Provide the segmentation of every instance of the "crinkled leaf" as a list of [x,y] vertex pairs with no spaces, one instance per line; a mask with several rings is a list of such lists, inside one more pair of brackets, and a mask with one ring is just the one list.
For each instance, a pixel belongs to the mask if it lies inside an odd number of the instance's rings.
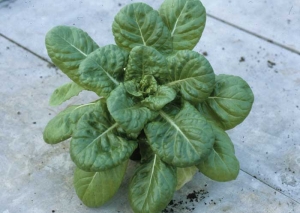
[[51,96],[49,104],[52,106],[55,106],[59,105],[73,97],[78,95],[78,94],[85,89],[73,82],[70,82],[56,89]]
[[47,33],[45,43],[46,41],[46,47],[49,55],[54,64],[66,74],[70,78],[74,81],[78,83],[78,69],[81,62],[83,60],[87,57],[87,55],[91,53],[95,50],[99,48],[99,47],[91,38],[87,33],[80,29],[74,27],[66,26],[58,26],[55,27]]
[[153,10],[153,8],[146,4],[142,3],[134,3],[123,7],[115,17],[113,24],[113,32],[115,39],[116,44],[121,47],[129,51],[136,46],[151,46],[163,53],[169,54],[172,50],[171,34],[169,30],[162,20],[157,11]]
[[48,123],[43,133],[43,137],[46,143],[53,144],[55,144],[63,141],[71,137],[72,134],[75,128],[78,121],[84,114],[92,111],[96,108],[100,107],[101,103],[102,105],[102,99],[98,102],[90,103],[90,104],[70,106],[61,112],[48,122]]
[[254,96],[251,89],[247,83],[241,78],[237,76],[227,75],[217,75],[216,78],[216,84],[214,89],[208,100],[204,103],[200,104],[198,108],[205,113],[204,114],[208,119],[212,119],[216,121],[223,129],[227,130],[233,128],[242,122],[248,115],[252,107],[254,100]]
[[191,166],[193,167],[177,168],[177,183],[176,190],[178,190],[182,188],[187,182],[191,181],[193,177],[196,173],[198,170],[199,169],[195,166]]
[[210,155],[197,166],[202,173],[208,177],[216,181],[221,181],[221,182],[233,180],[237,177],[240,169],[239,162],[235,155],[234,146],[226,132],[220,128],[214,126],[214,132],[216,137],[214,145],[213,150]]
[[124,82],[124,86],[126,91],[130,94],[136,97],[142,97],[143,95],[144,94],[140,91],[139,90],[139,84],[134,81],[135,80],[132,80]]
[[127,93],[123,84],[121,84],[114,90],[111,93],[107,100],[107,104],[109,112],[118,124],[126,131],[132,133],[139,133],[143,129],[145,124],[150,120],[154,118],[157,114],[147,108],[140,105],[138,100],[131,96]]
[[72,136],[70,152],[72,159],[79,168],[85,171],[94,172],[103,171],[114,167],[125,161],[133,152],[137,146],[137,143],[120,136],[117,132],[116,128],[118,124],[111,120],[105,105],[103,105],[102,108],[98,108],[92,112],[84,114],[77,123],[75,132]]
[[79,83],[87,89],[96,92],[100,96],[107,97],[112,90],[117,86],[124,75],[124,69],[127,63],[128,53],[115,45],[107,45],[109,46],[102,47],[90,54],[81,64],[79,68]]
[[215,81],[215,76],[212,68],[208,61],[201,55],[193,51],[187,50],[178,51],[175,56],[168,58],[169,63],[169,67],[171,74],[171,81],[167,85],[179,89],[181,94],[184,99],[189,101],[193,103],[198,103],[203,101],[207,99],[213,90]]
[[159,88],[158,86],[158,91],[153,95],[151,95],[141,102],[143,106],[145,106],[152,110],[156,111],[161,109],[167,104],[176,98],[176,91],[173,89],[169,87],[165,86],[160,86]]
[[145,126],[145,131],[149,143],[152,149],[161,159],[169,164],[179,167],[186,167],[196,165],[207,156],[211,152],[214,140],[214,135],[211,127],[204,118],[193,106],[186,102],[185,102],[183,107],[178,114],[174,115],[168,114],[168,112],[163,110],[159,111],[162,120],[151,122]]
[[164,22],[170,30],[173,42],[173,49],[176,50],[193,49],[199,41],[205,26],[206,18],[206,13],[205,9],[202,4],[199,0],[165,0],[160,7],[159,12]]
[[140,165],[137,169],[131,181],[129,188],[129,196],[130,204],[134,212],[143,213],[160,213],[168,204],[172,198],[175,190],[176,184],[176,168],[169,165],[160,160],[157,155],[153,155],[152,159],[147,162]]
[[137,46],[139,47],[134,47],[130,53],[125,76],[125,81],[132,80],[136,80],[134,81],[139,82],[141,80],[144,75],[151,75],[161,82],[162,82],[168,77],[169,73],[168,68],[167,61],[163,55],[161,54],[155,49],[151,47],[143,46]]
[[76,192],[78,196],[85,205],[89,207],[97,207],[102,205],[112,198],[119,188],[121,184],[125,174],[128,162],[128,160],[113,168],[104,171],[98,172],[87,172],[80,169],[76,168],[74,175],[74,185]]

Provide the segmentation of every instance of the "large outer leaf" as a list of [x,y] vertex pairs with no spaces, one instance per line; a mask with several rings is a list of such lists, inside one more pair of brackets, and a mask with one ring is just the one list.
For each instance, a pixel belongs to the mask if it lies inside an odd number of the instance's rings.
[[179,168],[177,168],[177,183],[176,190],[178,190],[182,188],[187,182],[191,181],[193,177],[196,173],[198,170],[199,169],[195,166],[191,166],[193,167]]
[[78,196],[86,206],[91,207],[97,207],[102,205],[106,202],[112,198],[119,188],[121,184],[127,168],[128,161],[126,161],[111,169],[99,172],[87,172],[76,168],[74,175],[74,185],[76,192]]
[[126,66],[128,58],[128,53],[115,45],[107,45],[109,46],[102,47],[90,54],[81,64],[79,68],[79,83],[87,89],[96,92],[100,96],[107,97],[112,90],[117,86],[124,75],[124,69]]
[[194,103],[198,103],[203,101],[207,99],[213,90],[215,81],[215,76],[212,68],[208,61],[201,55],[193,51],[185,50],[187,51],[178,51],[175,56],[169,58],[169,67],[171,75],[171,82],[166,85],[171,86],[179,89],[181,93],[183,98],[189,101]]
[[165,86],[160,86],[159,88],[158,86],[158,91],[153,95],[151,95],[141,102],[143,106],[145,106],[152,110],[156,110],[155,111],[162,109],[164,106],[170,102],[175,99],[176,95],[176,91],[173,89],[169,87]]
[[193,106],[186,102],[181,110],[175,117],[162,110],[161,109],[160,114],[163,119],[160,121],[151,122],[146,126],[145,131],[150,145],[153,150],[161,159],[169,164],[179,167],[186,167],[196,165],[207,156],[211,152],[214,140],[214,135],[211,126],[207,123],[205,119]]
[[139,47],[134,47],[130,53],[125,76],[125,81],[132,80],[136,80],[134,81],[139,82],[141,80],[144,75],[152,75],[161,82],[165,80],[168,77],[169,73],[168,68],[167,61],[163,55],[161,54],[155,49],[151,47],[141,46],[137,46]]
[[47,33],[45,43],[46,41],[46,47],[49,55],[54,64],[58,67],[70,78],[77,83],[78,77],[77,72],[80,64],[82,60],[86,58],[88,54],[99,48],[97,44],[92,40],[88,34],[80,29],[74,27],[64,26],[55,27]]
[[84,114],[78,122],[76,128],[76,130],[72,136],[70,153],[72,159],[79,168],[85,171],[94,172],[103,171],[114,167],[125,161],[133,152],[137,146],[137,143],[118,136],[116,129],[118,124],[113,122],[110,118],[107,110],[105,104],[100,108],[98,108],[92,112]]
[[152,159],[146,163],[140,165],[137,169],[131,181],[129,188],[129,194],[130,204],[135,213],[159,213],[165,208],[172,198],[175,190],[176,184],[176,168],[169,165],[160,160],[157,155],[154,155]]
[[198,42],[201,36],[205,26],[206,18],[206,13],[205,9],[199,0],[165,0],[161,6],[159,12],[164,22],[168,27],[171,32],[171,34],[173,41],[173,50],[181,50],[188,49],[192,50]]
[[162,20],[157,11],[153,10],[153,8],[143,3],[134,3],[123,7],[120,11],[115,17],[113,24],[113,32],[115,39],[117,45],[130,51],[130,50],[136,46],[151,46],[163,53],[170,53],[172,49],[171,33]]
[[199,105],[199,110],[203,112],[204,116],[205,116],[209,119],[213,119],[217,123],[224,129],[227,130],[233,128],[242,122],[248,115],[252,107],[254,100],[254,96],[248,84],[241,78],[237,76],[225,75],[217,75],[216,78],[216,86],[208,100],[204,103]]
[[98,102],[96,102],[88,104],[77,106],[71,106],[67,108],[61,112],[52,119],[49,122],[45,128],[43,135],[45,142],[51,144],[55,144],[63,141],[71,137],[72,134],[76,126],[76,124],[81,117],[86,113],[88,113],[101,106],[102,99]]
[[202,173],[208,177],[216,181],[221,181],[221,182],[233,180],[237,178],[240,168],[239,163],[235,155],[234,147],[229,137],[223,129],[214,126],[214,132],[216,136],[215,143],[214,142],[213,150],[210,155],[197,166]]
[[55,106],[59,105],[73,97],[78,95],[78,94],[85,89],[73,82],[70,82],[56,89],[51,96],[49,104],[52,106]]
[[108,109],[113,118],[115,119],[126,132],[135,133],[139,133],[143,129],[145,124],[150,120],[154,118],[158,114],[154,112],[143,106],[140,106],[139,102],[137,101],[131,96],[127,93],[123,84],[121,84],[114,90],[111,93],[107,100]]

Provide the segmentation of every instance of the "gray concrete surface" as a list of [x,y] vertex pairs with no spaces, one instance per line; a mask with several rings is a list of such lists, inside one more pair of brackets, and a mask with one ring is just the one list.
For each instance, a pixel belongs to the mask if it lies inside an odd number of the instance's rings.
[[[111,23],[120,6],[133,1],[68,1],[9,0],[0,2],[0,146],[0,213],[49,213],[53,211],[60,213],[76,212],[85,213],[98,212],[111,213],[118,212],[127,213],[131,212],[126,196],[126,184],[130,175],[130,169],[118,194],[106,205],[97,209],[90,209],[83,206],[77,197],[72,185],[72,175],[74,168],[68,153],[69,146],[68,141],[51,147],[42,141],[42,131],[47,122],[62,109],[70,104],[87,102],[95,97],[92,93],[85,93],[57,108],[48,107],[49,96],[55,88],[69,80],[45,61],[12,42],[16,42],[48,60],[44,44],[44,38],[47,31],[57,24],[74,25],[87,31],[100,46],[113,42]],[[300,154],[300,100],[300,56],[286,49],[212,18],[208,18],[206,28],[202,38],[195,50],[201,53],[205,52],[216,73],[224,73],[242,76],[249,83],[255,94],[255,102],[252,112],[243,124],[228,132],[235,145],[237,155],[241,163],[241,171],[238,180],[226,183],[219,183],[211,181],[199,174],[189,183],[175,194],[173,204],[168,207],[168,212],[171,208],[176,212],[202,212],[263,213],[300,212]],[[299,44],[300,39],[296,28],[290,28],[269,14],[280,14],[287,5],[293,5],[291,12],[299,10],[299,2],[289,0],[283,8],[281,0],[254,4],[261,6],[250,7],[250,1],[235,1],[227,2],[202,0],[209,12],[218,17],[255,32],[279,43]],[[290,17],[290,23],[300,23],[299,12]],[[162,0],[144,1],[157,9]],[[195,190],[198,199],[186,199]],[[257,19],[252,19],[249,14],[255,14]],[[292,47],[299,51],[298,45]]]

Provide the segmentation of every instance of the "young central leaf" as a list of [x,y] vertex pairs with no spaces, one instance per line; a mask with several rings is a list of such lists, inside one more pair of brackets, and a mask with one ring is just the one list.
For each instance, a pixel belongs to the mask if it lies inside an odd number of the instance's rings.
[[78,69],[80,64],[88,55],[100,47],[90,38],[90,37],[87,33],[80,29],[74,27],[64,26],[57,26],[51,30],[47,33],[45,43],[46,41],[46,46],[48,54],[55,65],[71,79],[76,82],[78,81]]
[[112,90],[119,85],[119,81],[122,80],[124,73],[124,69],[126,66],[128,56],[127,52],[114,45],[110,45],[100,48],[89,55],[81,64],[79,70],[79,79],[80,85],[84,86],[87,89],[96,92],[100,96],[107,97]]
[[72,159],[79,168],[85,171],[94,172],[103,171],[114,167],[125,161],[133,152],[137,146],[136,142],[127,140],[127,139],[119,136],[115,128],[119,125],[113,122],[109,117],[105,104],[98,108],[93,111],[94,112],[84,114],[78,122],[76,128],[76,130],[72,137],[70,150]]
[[97,207],[102,205],[112,198],[119,188],[121,184],[127,168],[128,160],[113,168],[99,172],[87,172],[76,168],[74,175],[74,185],[76,192],[78,196],[86,206],[93,207]]
[[117,45],[129,51],[136,46],[151,46],[153,47],[162,53],[167,54],[172,52],[172,47],[171,34],[169,30],[165,25],[162,20],[157,11],[153,10],[153,8],[146,4],[142,3],[134,3],[123,7],[120,11],[115,17],[113,24],[113,32],[115,39]]
[[125,77],[125,81],[134,80],[138,82],[142,79],[144,75],[151,75],[155,77],[159,82],[163,82],[169,77],[169,73],[168,69],[167,62],[164,56],[158,52],[158,51],[151,47],[142,46],[138,46],[138,47],[133,48],[129,56],[129,60],[127,65]]
[[175,190],[176,184],[176,168],[165,163],[159,159],[157,155],[153,155],[151,159],[146,163],[141,164],[137,169],[131,181],[129,188],[129,194],[130,204],[134,212],[145,213],[160,213],[166,206],[172,198]]
[[171,86],[179,89],[184,99],[191,102],[196,104],[203,101],[207,99],[213,90],[215,81],[215,76],[212,68],[208,61],[201,55],[193,51],[183,50],[185,51],[178,51],[176,55],[168,59],[170,72],[171,72],[171,82],[168,83],[167,86]]
[[173,50],[185,50],[189,49],[192,50],[199,41],[205,26],[206,18],[206,13],[205,9],[202,4],[199,0],[165,0],[161,6],[159,12],[164,22],[168,27],[171,32],[173,43]]
[[123,84],[121,84],[114,90],[113,90],[107,100],[107,104],[109,112],[116,121],[122,128],[126,130],[126,132],[133,133],[139,133],[143,129],[145,124],[150,120],[151,120],[157,116],[157,114],[149,109],[141,105],[138,100],[137,100],[127,92]]
[[161,159],[169,164],[179,167],[186,167],[196,165],[202,160],[211,152],[214,140],[214,135],[211,126],[207,123],[205,119],[193,106],[186,102],[185,101],[183,108],[175,116],[169,115],[167,111],[161,110],[160,113],[162,120],[151,122],[146,126],[145,131],[150,145],[153,150]]

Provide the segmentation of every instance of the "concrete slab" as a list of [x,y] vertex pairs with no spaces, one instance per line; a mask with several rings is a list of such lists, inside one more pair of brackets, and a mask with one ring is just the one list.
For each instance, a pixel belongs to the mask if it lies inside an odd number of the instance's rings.
[[300,2],[297,0],[288,0],[284,1],[278,0],[251,1],[247,0],[231,0],[227,1],[221,0],[201,0],[206,7],[208,13],[216,17],[233,24],[277,42],[300,52],[300,41],[299,37],[300,33]]

